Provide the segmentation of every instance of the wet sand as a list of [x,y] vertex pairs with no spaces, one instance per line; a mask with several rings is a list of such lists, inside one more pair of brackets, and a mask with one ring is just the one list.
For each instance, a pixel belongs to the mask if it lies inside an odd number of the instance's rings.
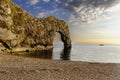
[[10,55],[6,54],[0,54],[0,80],[120,80],[120,64],[112,64],[92,63],[84,62],[76,61],[78,62],[70,61],[63,61],[47,60],[32,58],[25,57],[19,56]]

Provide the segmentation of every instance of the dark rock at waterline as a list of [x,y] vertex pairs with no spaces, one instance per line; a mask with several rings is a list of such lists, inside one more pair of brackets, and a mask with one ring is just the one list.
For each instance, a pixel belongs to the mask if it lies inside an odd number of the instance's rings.
[[52,48],[53,44],[54,37],[56,32],[60,33],[61,37],[61,39],[66,47],[71,47],[71,41],[68,26],[64,20],[60,20],[53,16],[50,16],[46,18],[37,18],[33,17],[30,15],[24,10],[10,0],[0,0],[0,42],[6,49],[11,50],[19,51],[30,50],[28,49],[32,50],[41,49]]

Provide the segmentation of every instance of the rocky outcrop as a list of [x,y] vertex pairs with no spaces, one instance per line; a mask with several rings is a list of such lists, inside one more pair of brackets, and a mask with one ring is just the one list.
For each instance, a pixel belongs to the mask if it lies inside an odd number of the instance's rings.
[[12,51],[24,51],[28,50],[45,49],[52,48],[53,44],[54,37],[56,32],[60,33],[61,37],[61,39],[63,42],[65,47],[71,47],[71,43],[69,31],[68,26],[64,20],[60,20],[53,16],[50,16],[46,18],[37,18],[33,17],[30,15],[24,10],[15,4],[10,0],[0,0],[0,42],[7,50]]

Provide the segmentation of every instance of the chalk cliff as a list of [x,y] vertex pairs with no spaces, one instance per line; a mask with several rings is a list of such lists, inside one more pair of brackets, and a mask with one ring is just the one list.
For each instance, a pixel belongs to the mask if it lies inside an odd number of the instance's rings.
[[61,39],[63,42],[65,47],[71,47],[71,41],[68,26],[64,20],[60,20],[53,16],[50,16],[46,18],[37,18],[33,17],[30,15],[24,10],[10,0],[0,0],[0,43],[4,46],[6,50],[11,51],[27,51],[31,50],[44,49],[51,48],[53,47],[53,43],[54,37],[56,32],[60,33],[61,37]]

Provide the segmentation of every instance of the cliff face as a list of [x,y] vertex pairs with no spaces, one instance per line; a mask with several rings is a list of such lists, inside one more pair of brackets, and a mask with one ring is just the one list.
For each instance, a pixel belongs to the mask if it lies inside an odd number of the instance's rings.
[[18,48],[32,48],[34,49],[38,47],[43,48],[43,47],[46,48],[53,45],[53,43],[54,37],[56,32],[60,33],[61,37],[61,39],[63,42],[65,47],[69,47],[71,46],[71,42],[69,32],[68,26],[65,21],[57,19],[57,18],[52,16],[45,18],[35,18],[31,16],[24,10],[15,4],[10,0],[0,0],[0,43],[7,49],[12,50]]

